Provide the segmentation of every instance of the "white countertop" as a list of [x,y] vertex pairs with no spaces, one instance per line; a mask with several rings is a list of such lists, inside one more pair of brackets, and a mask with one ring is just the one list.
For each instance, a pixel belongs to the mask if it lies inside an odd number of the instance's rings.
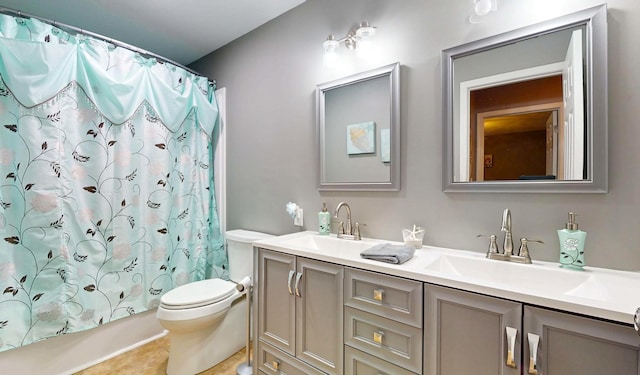
[[[365,238],[361,241],[338,239],[333,236],[320,236],[317,232],[305,231],[252,242],[254,246],[343,265],[493,296],[600,318],[627,324],[633,324],[634,313],[640,305],[640,273],[590,267],[584,267],[584,272],[559,268],[559,263],[536,261],[529,265],[486,259],[483,253],[426,246],[416,250],[415,255],[408,262],[398,265],[360,258],[360,252],[378,243],[400,244],[396,242]],[[449,268],[449,259],[456,265],[459,259],[462,265],[471,263],[472,267]]]

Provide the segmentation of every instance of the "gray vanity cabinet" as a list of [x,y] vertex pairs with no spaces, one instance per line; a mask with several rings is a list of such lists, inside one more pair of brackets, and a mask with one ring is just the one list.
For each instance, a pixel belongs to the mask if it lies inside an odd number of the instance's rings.
[[616,374],[625,375],[640,375],[640,337],[632,327],[545,309],[525,306],[524,311],[524,366],[525,374],[529,372],[530,364],[534,359],[529,350],[528,336],[529,332],[539,336],[539,344],[537,349],[536,366],[539,375],[571,374],[590,375]]
[[[444,287],[425,284],[425,288],[424,375],[488,374],[589,375],[640,375],[640,338],[632,327],[547,309],[529,306],[521,303]],[[515,368],[507,365],[509,348],[506,327],[511,327],[517,330],[513,353]],[[530,334],[539,339],[534,355],[530,354],[529,344]]]
[[[632,326],[605,321],[452,288],[264,249],[255,251],[254,333],[256,366],[253,373],[268,375],[420,375],[455,375],[468,374],[491,375],[640,375],[640,338]],[[530,340],[538,338],[537,348],[529,350]]]
[[[520,374],[520,332],[522,312],[522,305],[519,303],[438,286],[425,284],[424,375],[455,375],[466,374],[511,375]],[[506,327],[512,327],[518,329],[513,356],[516,361],[517,369],[507,365],[508,349],[506,334]]]
[[[291,364],[291,368],[303,368],[310,365],[326,374],[343,374],[343,267],[333,264],[262,249],[258,250],[258,279],[257,292],[258,354],[264,353],[263,360],[258,365],[260,370],[268,374],[281,374],[281,363]],[[285,352],[278,358],[279,351]],[[269,345],[276,349],[272,351]]]

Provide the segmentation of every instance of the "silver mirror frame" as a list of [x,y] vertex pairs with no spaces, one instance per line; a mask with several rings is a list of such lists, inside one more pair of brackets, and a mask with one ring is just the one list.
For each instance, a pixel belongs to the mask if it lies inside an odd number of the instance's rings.
[[[606,193],[608,189],[608,129],[607,60],[607,14],[606,5],[600,5],[541,23],[508,32],[448,49],[442,52],[443,97],[443,192],[554,193]],[[570,27],[573,27],[586,24],[586,60],[585,75],[587,82],[585,89],[587,105],[587,148],[591,153],[588,161],[589,179],[581,181],[562,181],[554,180],[454,182],[454,153],[453,114],[454,109],[453,96],[453,63],[455,59]]]
[[[318,157],[318,190],[323,191],[400,191],[400,63],[395,63],[386,66],[352,75],[316,86],[316,122]],[[325,93],[330,90],[385,76],[389,76],[390,110],[390,155],[391,159],[389,180],[377,182],[359,182],[355,181],[335,182],[327,182],[324,175],[325,167]]]

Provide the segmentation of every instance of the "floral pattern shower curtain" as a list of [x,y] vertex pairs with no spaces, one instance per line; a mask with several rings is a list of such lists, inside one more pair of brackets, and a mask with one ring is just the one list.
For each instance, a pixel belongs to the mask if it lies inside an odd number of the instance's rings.
[[91,328],[156,307],[162,295],[175,286],[209,277],[228,277],[214,202],[211,135],[219,117],[207,79],[93,38],[70,34],[39,21],[2,15],[0,24],[0,350],[6,350],[58,335]]

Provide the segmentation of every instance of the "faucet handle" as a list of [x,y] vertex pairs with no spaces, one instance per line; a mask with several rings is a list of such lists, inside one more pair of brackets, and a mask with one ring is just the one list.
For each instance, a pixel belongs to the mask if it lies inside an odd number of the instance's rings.
[[482,238],[489,238],[490,240],[489,246],[487,252],[487,257],[489,257],[491,253],[499,253],[497,243],[496,241],[497,237],[495,234],[487,235],[480,235],[480,234],[475,237]]
[[525,258],[525,263],[530,264],[531,260],[527,244],[531,242],[537,243],[544,244],[544,242],[540,240],[533,240],[525,238],[521,238],[520,240],[521,244],[519,250],[518,256]]
[[367,225],[365,223],[361,224],[357,222],[355,224],[354,234],[353,232],[354,238],[354,240],[361,240],[360,227],[360,225],[365,226]]

